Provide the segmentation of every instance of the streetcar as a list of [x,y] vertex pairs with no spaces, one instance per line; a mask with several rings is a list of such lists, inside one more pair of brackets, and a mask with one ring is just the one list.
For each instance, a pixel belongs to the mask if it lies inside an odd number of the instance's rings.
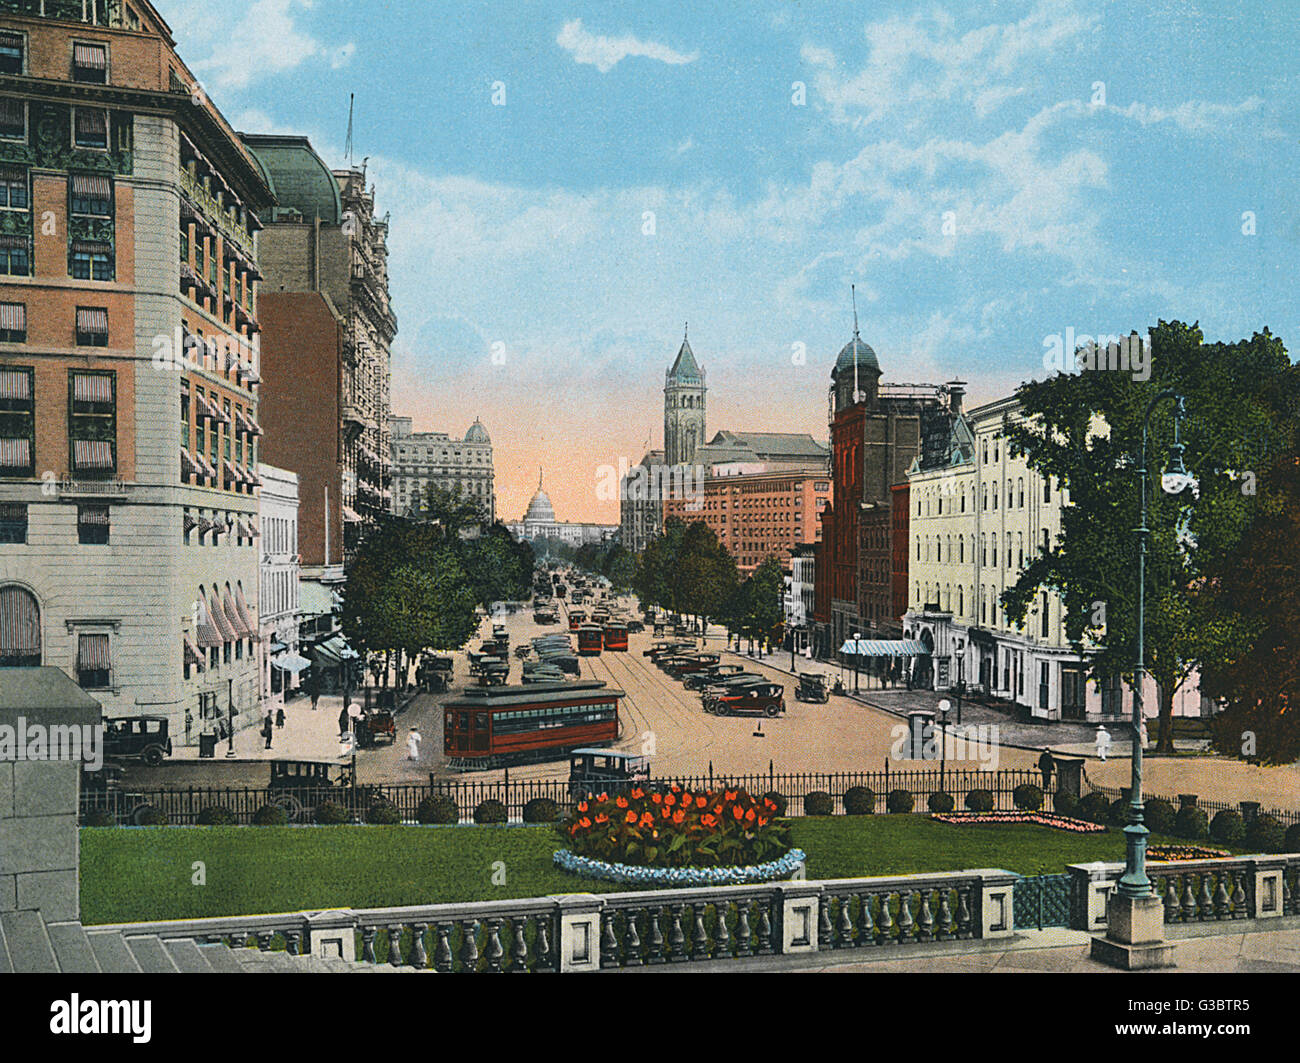
[[626,693],[597,680],[582,680],[574,682],[519,685],[466,689],[462,696],[444,703],[444,750],[449,768],[460,771],[486,770],[515,763],[564,759],[571,749],[613,745],[619,734],[618,705]]
[[591,624],[584,624],[577,631],[578,652],[579,656],[599,656],[602,650],[603,638],[603,630],[598,626]]
[[586,622],[587,618],[585,611],[581,610],[570,610],[569,615],[569,630],[576,631]]
[[629,629],[628,624],[621,622],[609,622],[604,629],[604,650],[612,652],[628,652],[628,635]]

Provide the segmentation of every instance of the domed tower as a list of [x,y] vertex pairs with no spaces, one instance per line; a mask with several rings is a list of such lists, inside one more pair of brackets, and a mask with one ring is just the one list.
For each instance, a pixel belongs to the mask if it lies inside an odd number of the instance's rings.
[[475,421],[471,426],[464,437],[464,441],[471,444],[490,445],[491,442],[490,437],[485,427],[477,417]]
[[860,402],[870,408],[877,406],[878,386],[882,373],[874,350],[860,338],[854,291],[854,329],[852,339],[841,349],[832,373],[832,416]]
[[667,371],[664,393],[664,441],[665,463],[669,466],[689,464],[693,461],[696,449],[704,442],[706,419],[706,396],[705,373],[697,363],[686,335],[672,368]]

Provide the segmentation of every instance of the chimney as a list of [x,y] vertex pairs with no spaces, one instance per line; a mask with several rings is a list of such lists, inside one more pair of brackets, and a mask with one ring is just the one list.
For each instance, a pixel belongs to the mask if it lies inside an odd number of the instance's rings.
[[947,385],[949,396],[949,408],[952,415],[957,416],[962,413],[962,401],[965,393],[964,382],[960,381],[953,381]]

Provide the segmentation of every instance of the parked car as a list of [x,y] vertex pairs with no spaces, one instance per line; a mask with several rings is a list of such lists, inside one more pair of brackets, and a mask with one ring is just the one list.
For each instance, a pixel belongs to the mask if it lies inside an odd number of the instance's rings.
[[650,764],[647,756],[599,748],[581,748],[570,751],[570,794],[575,800],[605,788],[625,786],[634,783],[647,783],[650,777]]
[[684,679],[684,684],[687,689],[702,690],[708,686],[726,678],[744,673],[744,669],[741,665],[721,664],[715,664],[705,669],[686,675]]
[[645,628],[645,624],[640,620],[635,619],[626,620],[628,631],[631,633],[637,633],[644,632]]
[[354,732],[359,748],[370,748],[382,741],[392,745],[396,738],[396,727],[393,713],[385,709],[368,712],[354,722]]
[[139,716],[123,718],[104,719],[104,741],[103,756],[112,759],[138,759],[150,766],[158,766],[168,756],[172,755],[172,744],[169,735],[169,722],[164,716]]
[[687,675],[704,671],[719,663],[719,655],[712,653],[703,653],[692,655],[686,655],[676,658],[670,658],[664,669],[671,677],[679,679]]
[[710,711],[716,715],[724,716],[747,715],[760,715],[772,718],[785,714],[784,688],[779,684],[770,682],[749,686],[734,686],[712,698]]

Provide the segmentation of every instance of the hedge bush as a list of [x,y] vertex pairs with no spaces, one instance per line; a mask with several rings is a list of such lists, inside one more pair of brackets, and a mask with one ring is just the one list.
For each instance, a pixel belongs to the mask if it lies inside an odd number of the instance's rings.
[[1107,822],[1110,800],[1106,795],[1100,792],[1087,793],[1081,800],[1078,807],[1078,815],[1082,818],[1101,825]]
[[144,805],[133,814],[134,824],[142,826],[166,826],[170,822],[167,813],[163,810],[151,805]]
[[86,814],[83,820],[83,826],[90,827],[113,827],[117,825],[117,821],[115,816],[106,811],[102,810],[94,810]]
[[317,806],[314,816],[315,822],[319,825],[338,825],[350,823],[352,818],[348,810],[339,803],[327,800]]
[[557,802],[549,798],[539,797],[527,801],[523,808],[523,822],[528,823],[552,823],[560,819],[561,809]]
[[782,795],[775,791],[770,791],[763,795],[763,800],[768,801],[772,801],[776,806],[775,816],[780,817],[785,816],[788,808],[788,800]]
[[809,816],[828,816],[834,814],[834,799],[830,793],[823,791],[812,791],[803,798],[804,815]]
[[914,797],[909,791],[901,789],[895,789],[888,794],[886,803],[887,811],[894,814],[909,813],[914,809]]
[[995,806],[995,799],[993,793],[986,789],[976,789],[968,792],[964,801],[966,809],[972,812],[980,813],[991,812]]
[[1175,833],[1180,836],[1192,840],[1201,840],[1208,837],[1208,818],[1205,810],[1194,806],[1190,806],[1181,809],[1177,814],[1175,824]]
[[1017,786],[1013,791],[1013,803],[1017,809],[1028,811],[1038,811],[1043,807],[1044,795],[1042,789],[1036,785],[1027,783]]
[[392,801],[381,799],[374,802],[367,810],[365,818],[366,823],[374,825],[396,825],[401,823],[401,815],[399,809]]
[[1285,851],[1291,853],[1300,852],[1300,823],[1297,823],[1287,828],[1284,837]]
[[1130,805],[1130,801],[1122,796],[1110,802],[1106,811],[1105,822],[1112,826],[1121,827],[1127,824]]
[[486,799],[475,808],[473,814],[473,819],[476,824],[500,824],[508,821],[508,810],[502,802],[494,799]]
[[1173,833],[1176,820],[1176,812],[1171,802],[1163,798],[1153,798],[1145,802],[1144,815],[1144,822],[1148,829],[1153,833],[1168,835]]
[[259,808],[252,818],[252,824],[259,826],[286,826],[290,819],[284,809],[274,804],[265,804]]
[[955,805],[955,800],[953,795],[943,791],[930,794],[927,801],[927,806],[932,813],[944,814],[953,812]]
[[235,825],[237,821],[236,816],[229,808],[222,806],[209,806],[202,809],[196,819],[197,825],[214,826],[228,826]]
[[1218,811],[1211,822],[1209,829],[1211,838],[1221,844],[1233,845],[1241,843],[1246,838],[1246,828],[1243,818],[1239,812],[1229,809]]
[[420,824],[459,824],[459,809],[454,799],[443,795],[432,795],[423,799],[417,807],[416,817]]
[[1263,814],[1257,816],[1247,829],[1246,834],[1247,847],[1260,852],[1269,853],[1283,852],[1285,844],[1285,832],[1280,822],[1271,815]]
[[843,796],[843,804],[846,814],[853,815],[863,815],[874,814],[875,808],[875,793],[870,788],[863,786],[855,786],[848,789]]
[[1053,810],[1060,815],[1072,817],[1078,815],[1080,803],[1079,798],[1068,792],[1058,792],[1052,797]]

